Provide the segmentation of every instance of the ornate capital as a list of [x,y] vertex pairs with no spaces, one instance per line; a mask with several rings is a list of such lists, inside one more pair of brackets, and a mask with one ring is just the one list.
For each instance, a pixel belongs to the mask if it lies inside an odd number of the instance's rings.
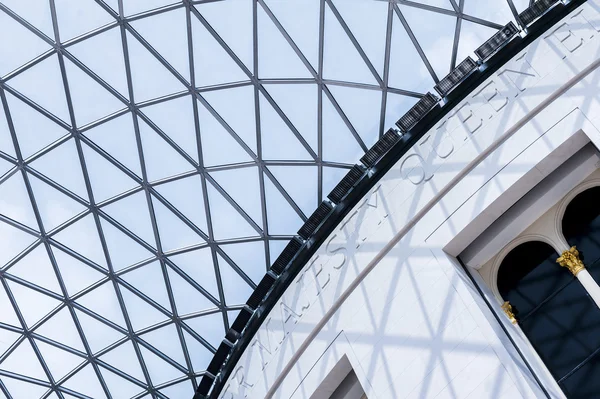
[[579,253],[575,246],[573,246],[568,250],[562,252],[561,256],[555,261],[562,266],[568,268],[571,273],[575,276],[581,271],[585,269],[585,267],[583,263],[579,257]]
[[507,301],[506,300],[501,307],[504,312],[505,313],[512,324],[517,324],[517,320],[513,311],[512,305]]

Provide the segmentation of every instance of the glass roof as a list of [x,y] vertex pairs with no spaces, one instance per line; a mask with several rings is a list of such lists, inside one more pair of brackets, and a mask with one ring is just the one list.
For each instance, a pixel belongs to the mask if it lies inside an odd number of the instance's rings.
[[[0,0],[0,398],[190,398],[223,336],[265,271],[321,200],[370,146],[433,85],[512,17],[507,0],[351,0],[26,0]],[[518,10],[529,2],[517,1]]]

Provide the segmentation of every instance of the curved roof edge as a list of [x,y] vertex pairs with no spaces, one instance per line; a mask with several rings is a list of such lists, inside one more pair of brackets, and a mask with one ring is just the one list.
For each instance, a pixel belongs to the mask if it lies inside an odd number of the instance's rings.
[[[564,17],[588,0],[572,0],[566,4],[559,2],[545,14],[522,30],[523,36],[517,35],[497,52],[483,62],[479,62],[479,68],[462,80],[444,99],[441,106],[437,105],[404,134],[375,162],[368,167],[359,166],[362,175],[356,175],[346,194],[339,196],[340,201],[324,210],[319,207],[314,214],[317,218],[310,217],[305,226],[309,225],[312,219],[312,226],[308,226],[306,240],[296,239],[288,246],[293,252],[287,254],[285,249],[280,258],[290,257],[284,268],[276,269],[277,260],[259,284],[217,350],[195,394],[194,399],[217,398],[241,356],[277,301],[321,245],[350,211],[406,152],[437,123],[478,86],[517,54]],[[539,0],[535,2],[554,3],[550,1]],[[373,147],[374,148],[385,138],[381,138]],[[518,16],[523,19],[523,12]]]

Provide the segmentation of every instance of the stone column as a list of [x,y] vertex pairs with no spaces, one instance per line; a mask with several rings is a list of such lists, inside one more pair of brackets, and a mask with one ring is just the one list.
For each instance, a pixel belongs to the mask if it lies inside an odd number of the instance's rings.
[[569,250],[565,250],[556,261],[558,263],[562,266],[568,268],[571,273],[578,279],[584,288],[600,309],[600,287],[585,268],[585,266],[579,257],[579,253],[575,246],[572,246]]

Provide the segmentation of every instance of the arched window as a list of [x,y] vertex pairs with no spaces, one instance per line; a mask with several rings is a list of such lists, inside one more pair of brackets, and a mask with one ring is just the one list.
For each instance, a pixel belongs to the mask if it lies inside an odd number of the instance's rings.
[[558,255],[549,244],[534,241],[522,244],[512,250],[503,260],[498,271],[498,289],[504,300],[510,301],[516,313],[519,324],[533,346],[569,399],[600,398],[600,359],[595,354],[600,351],[600,311],[576,278],[568,270],[555,263]]
[[579,194],[570,202],[565,211],[562,222],[562,226],[563,234],[569,245],[576,246],[587,269],[597,282],[600,282],[600,187],[594,187]]

